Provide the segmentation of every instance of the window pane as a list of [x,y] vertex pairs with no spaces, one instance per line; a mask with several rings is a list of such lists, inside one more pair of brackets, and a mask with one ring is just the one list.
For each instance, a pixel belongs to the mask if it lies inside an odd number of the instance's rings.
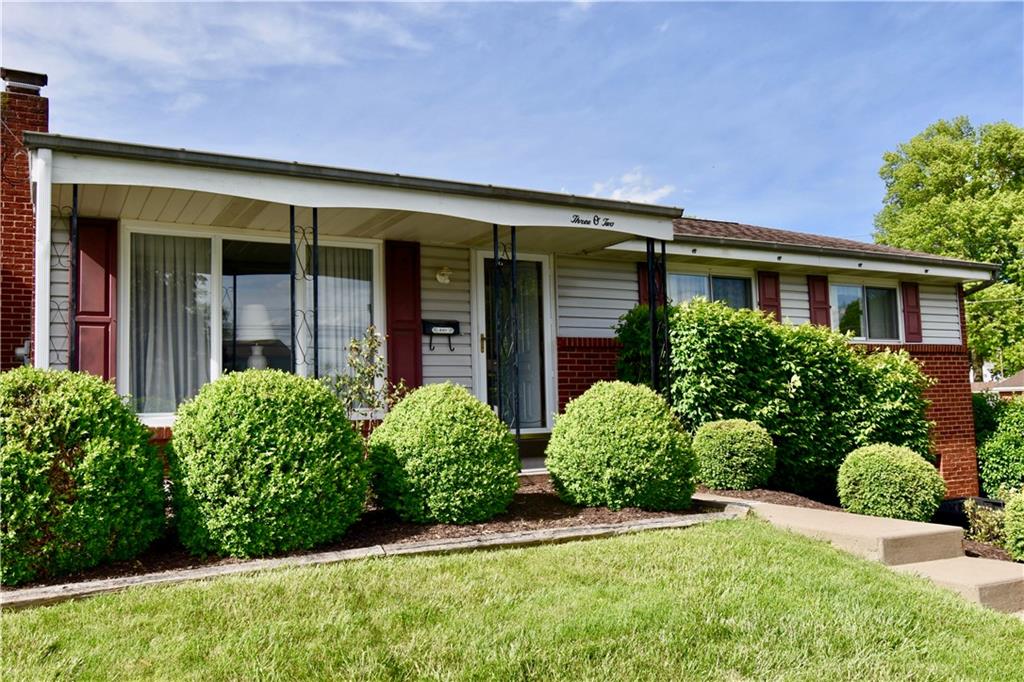
[[751,283],[748,278],[712,276],[712,300],[721,301],[733,308],[752,308],[752,300]]
[[842,332],[850,332],[856,337],[864,337],[862,320],[863,316],[862,290],[861,286],[833,285],[832,292],[836,307],[837,328]]
[[895,289],[886,288],[866,287],[865,294],[867,305],[868,337],[874,339],[895,339],[899,338],[897,315],[897,295]]
[[130,388],[136,410],[142,413],[163,413],[175,411],[179,402],[191,397],[209,380],[210,346],[211,243],[209,239],[138,234],[131,236],[130,325]]
[[223,240],[223,371],[227,372],[268,367],[291,371],[291,344],[290,244]]
[[676,274],[668,274],[668,296],[671,301],[675,303],[685,303],[698,296],[708,298],[708,278],[704,275]]
[[[319,349],[318,360],[321,377],[348,372],[347,354],[350,341],[355,338],[362,338],[367,329],[373,322],[373,251],[361,248],[319,247],[318,310],[319,329],[318,340]],[[308,291],[309,309],[312,310],[312,291]],[[312,356],[308,360],[312,368]],[[309,318],[312,324],[311,312]]]

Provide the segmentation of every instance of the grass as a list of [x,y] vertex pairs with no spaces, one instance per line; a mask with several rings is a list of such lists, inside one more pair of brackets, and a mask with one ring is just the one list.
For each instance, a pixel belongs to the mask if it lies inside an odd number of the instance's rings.
[[562,545],[447,556],[391,558],[263,573],[167,587],[141,588],[103,597],[2,615],[2,679],[307,679],[311,678],[444,679],[836,679],[1024,679],[1024,622],[975,607],[931,585],[751,520]]

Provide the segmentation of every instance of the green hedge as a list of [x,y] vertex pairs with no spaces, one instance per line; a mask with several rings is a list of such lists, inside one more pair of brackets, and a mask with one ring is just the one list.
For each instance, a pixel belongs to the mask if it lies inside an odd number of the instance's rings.
[[165,505],[162,463],[150,443],[150,433],[109,383],[89,374],[21,368],[0,374],[0,582],[11,585],[88,568],[107,561],[129,559],[144,549],[165,530]]
[[1000,398],[998,394],[990,392],[972,393],[972,406],[973,410],[976,445],[981,447],[997,429],[1003,413],[1008,402]]
[[[836,478],[844,453],[873,442],[889,442],[907,446],[931,457],[928,439],[930,426],[924,414],[927,403],[922,394],[930,382],[917,364],[904,352],[865,353],[837,332],[810,325],[782,325],[760,311],[731,309],[723,304],[698,299],[670,309],[671,362],[667,395],[683,426],[692,432],[706,422],[737,418],[757,422],[770,433],[777,448],[777,463],[770,485],[805,494],[828,497],[834,495]],[[638,366],[649,357],[647,348],[637,346],[640,333],[628,330],[642,323],[632,312],[623,317],[618,331],[624,354]]]
[[1024,397],[1018,397],[1007,402],[1002,411],[998,426],[994,432],[978,450],[979,470],[983,490],[989,497],[999,497],[1001,489],[1019,490],[1024,488]]
[[764,485],[774,471],[776,459],[776,449],[768,432],[758,424],[740,419],[707,422],[697,430],[693,442],[693,448],[697,461],[699,481],[709,488],[747,490]]
[[179,407],[170,449],[174,498],[179,536],[183,544],[194,553],[250,557],[308,548],[338,538],[360,516],[367,498],[368,480],[362,439],[356,434],[340,401],[322,383],[272,369],[230,373],[202,388],[197,396]]
[[1005,548],[1016,561],[1024,561],[1024,490],[1010,496],[1004,509],[1004,522]]
[[689,437],[662,398],[649,388],[621,382],[599,382],[568,404],[563,414],[557,418],[546,452],[546,465],[556,490],[565,501],[579,506],[605,506],[616,510],[627,506],[655,510],[675,510],[688,508],[691,503],[696,465]]
[[929,521],[938,509],[946,491],[945,483],[934,466],[909,448],[886,444],[878,444],[858,448],[847,456],[840,468],[838,479],[838,493],[843,508],[853,513],[919,521]]
[[463,524],[484,521],[505,510],[511,502],[518,487],[519,460],[514,439],[506,425],[485,405],[460,386],[447,383],[422,387],[411,392],[394,407],[371,435],[369,445],[374,490],[380,503],[406,520],[420,523],[433,522]]

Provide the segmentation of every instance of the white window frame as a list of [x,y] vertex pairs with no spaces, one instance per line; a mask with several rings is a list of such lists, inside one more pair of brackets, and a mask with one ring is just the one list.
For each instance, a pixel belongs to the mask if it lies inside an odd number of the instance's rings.
[[864,287],[892,289],[896,294],[896,313],[898,338],[874,338],[866,336],[851,336],[850,341],[855,343],[872,344],[878,343],[887,344],[902,344],[905,337],[902,292],[899,282],[884,279],[864,278],[839,278],[829,277],[829,300],[831,311],[831,325],[834,330],[839,331],[839,309],[834,291],[834,286],[849,286],[860,287],[863,304],[863,328],[867,331],[867,301]]
[[[131,235],[136,234],[205,238],[211,240],[210,382],[222,377],[222,313],[223,263],[222,248],[224,239],[270,243],[290,243],[289,234],[284,233],[216,226],[191,226],[151,221],[121,220],[118,229],[117,334],[117,362],[116,387],[119,394],[126,396],[130,394],[131,264]],[[387,341],[383,329],[386,318],[384,282],[383,240],[355,238],[337,238],[320,234],[318,241],[319,246],[369,249],[373,255],[373,310],[372,322],[385,337],[380,352],[387,358]],[[173,426],[176,413],[138,413],[142,422],[151,427]]]
[[[702,267],[689,264],[684,268],[674,267],[669,263],[666,276],[677,275],[703,276],[707,278],[708,291],[711,296],[713,289],[711,278],[716,276],[748,279],[750,285],[752,310],[759,310],[758,288],[756,284],[756,272],[752,270],[719,266],[710,266]],[[668,291],[668,282],[665,282],[666,295]]]

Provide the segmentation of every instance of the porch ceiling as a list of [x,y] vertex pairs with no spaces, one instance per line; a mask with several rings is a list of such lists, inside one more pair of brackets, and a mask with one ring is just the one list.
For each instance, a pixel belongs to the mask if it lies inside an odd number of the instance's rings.
[[[83,216],[190,226],[287,234],[289,225],[289,205],[257,199],[184,189],[171,189],[162,187],[111,185],[79,185],[79,215]],[[320,208],[318,213],[320,236],[399,240],[474,248],[489,248],[492,243],[492,225],[481,221],[414,211],[366,208]],[[635,237],[623,232],[559,226],[519,226],[517,230],[518,249],[523,252],[575,254],[597,252],[607,247]],[[53,213],[60,216],[70,216],[72,201],[72,185],[56,183],[53,187]],[[308,227],[312,219],[312,209],[297,206],[296,223]],[[503,239],[507,239],[507,230],[502,230]]]

